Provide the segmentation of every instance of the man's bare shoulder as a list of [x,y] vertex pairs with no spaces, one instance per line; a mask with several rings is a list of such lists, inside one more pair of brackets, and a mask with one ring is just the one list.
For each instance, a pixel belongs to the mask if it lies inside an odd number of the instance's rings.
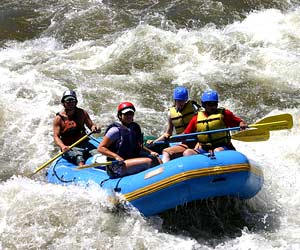
[[66,115],[64,111],[61,111],[56,113],[54,118],[54,122],[59,122],[63,120],[63,117],[66,117]]

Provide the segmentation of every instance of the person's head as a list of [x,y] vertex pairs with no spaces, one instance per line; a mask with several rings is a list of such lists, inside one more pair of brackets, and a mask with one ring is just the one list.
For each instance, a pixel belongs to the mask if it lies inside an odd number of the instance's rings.
[[66,109],[68,109],[72,108],[76,106],[78,101],[77,98],[75,91],[71,90],[68,90],[64,92],[62,98],[61,97],[61,102]]
[[182,110],[184,106],[188,99],[189,95],[188,96],[188,91],[185,87],[181,86],[177,87],[176,87],[173,92],[173,97],[175,104],[176,109],[178,110]]
[[131,102],[122,102],[118,105],[117,116],[122,123],[126,125],[127,125],[134,121],[133,120],[134,114],[136,110],[134,106]]
[[215,112],[216,111],[218,106],[218,102],[219,100],[217,91],[213,90],[208,90],[204,92],[201,97],[201,101],[202,107],[204,107],[207,113],[211,114]]

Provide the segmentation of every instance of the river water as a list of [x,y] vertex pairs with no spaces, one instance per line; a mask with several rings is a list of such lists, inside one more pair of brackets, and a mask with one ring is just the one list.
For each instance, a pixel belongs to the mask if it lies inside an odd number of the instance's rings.
[[[295,250],[300,248],[300,181],[299,153],[300,147],[299,109],[300,102],[300,0],[249,0],[237,1],[195,0],[152,1],[48,0],[1,0],[0,5],[0,144],[2,148],[0,155],[0,249],[113,249],[117,250],[172,249],[186,250],[229,249],[253,250],[258,249],[286,249]],[[241,202],[228,200],[206,201],[146,219],[133,209],[114,206],[104,191],[93,185],[86,189],[74,186],[64,187],[46,183],[43,170],[31,178],[26,177],[42,164],[57,154],[58,150],[53,144],[52,133],[52,121],[57,111],[61,110],[60,99],[63,91],[70,87],[78,92],[79,106],[88,110],[92,117],[103,129],[116,118],[116,107],[120,101],[128,100],[134,103],[137,109],[135,120],[141,124],[144,134],[158,136],[164,129],[168,108],[172,103],[172,89],[180,84],[189,88],[191,98],[197,100],[203,91],[211,87],[220,93],[220,105],[228,108],[251,124],[266,116],[289,113],[294,117],[294,126],[291,130],[273,131],[268,141],[253,143],[234,141],[235,147],[262,166],[265,177],[264,187],[252,200]]]

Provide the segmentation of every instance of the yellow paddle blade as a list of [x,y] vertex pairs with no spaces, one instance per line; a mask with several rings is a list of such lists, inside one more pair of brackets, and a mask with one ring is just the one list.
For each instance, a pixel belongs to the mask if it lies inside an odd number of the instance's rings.
[[293,119],[292,115],[288,114],[278,114],[280,115],[269,116],[260,120],[254,124],[248,126],[250,127],[259,128],[271,131],[274,130],[280,130],[289,129],[293,127]]
[[253,124],[248,126],[251,128],[255,128],[267,130],[269,131],[280,130],[288,129],[289,127],[289,123],[286,121],[277,121],[275,122],[271,122],[267,123]]
[[255,142],[266,141],[269,139],[270,135],[269,131],[264,130],[260,129],[252,129],[248,130],[244,130],[234,134],[231,136],[232,138],[233,139],[246,142]]

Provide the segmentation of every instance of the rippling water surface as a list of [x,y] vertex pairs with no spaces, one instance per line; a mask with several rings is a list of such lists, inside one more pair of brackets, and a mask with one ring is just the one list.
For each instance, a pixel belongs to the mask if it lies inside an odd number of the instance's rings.
[[[299,117],[300,95],[300,2],[283,0],[205,1],[184,0],[180,1],[162,1],[38,0],[1,0],[0,7],[0,139],[0,249],[223,249],[300,249],[300,223],[298,209],[300,205],[299,163],[300,137]],[[239,202],[228,199],[198,202],[158,216],[144,218],[133,208],[115,207],[104,191],[93,185],[89,188],[56,186],[45,182],[45,171],[41,171],[32,178],[25,177],[58,152],[52,141],[52,121],[56,112],[61,109],[60,100],[62,92],[68,88],[77,90],[80,106],[88,110],[92,117],[103,129],[116,118],[116,107],[121,100],[131,100],[137,107],[136,119],[142,126],[145,134],[157,136],[164,130],[168,108],[172,103],[172,89],[179,84],[189,88],[192,99],[199,100],[200,93],[211,87],[220,92],[220,105],[227,107],[243,118],[250,124],[266,116],[287,113],[293,114],[294,126],[291,130],[273,131],[268,141],[258,143],[234,142],[236,148],[263,166],[265,181],[264,187],[258,195],[249,201]]]

